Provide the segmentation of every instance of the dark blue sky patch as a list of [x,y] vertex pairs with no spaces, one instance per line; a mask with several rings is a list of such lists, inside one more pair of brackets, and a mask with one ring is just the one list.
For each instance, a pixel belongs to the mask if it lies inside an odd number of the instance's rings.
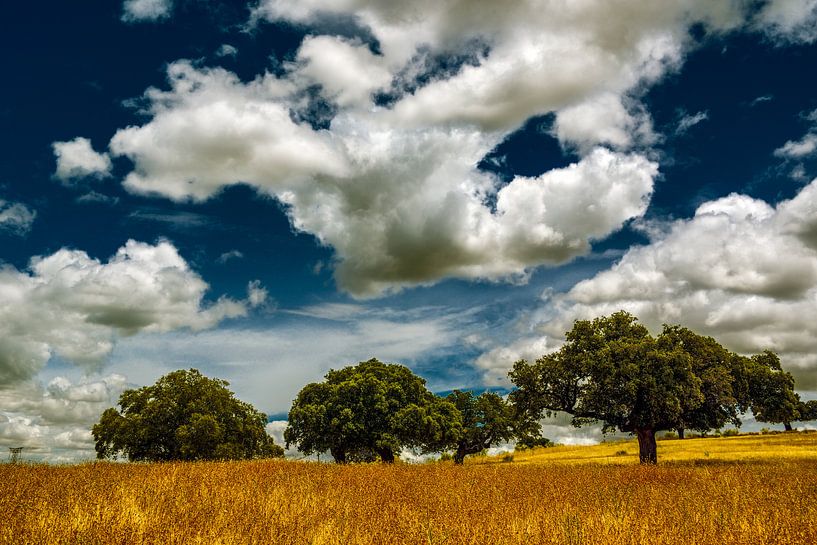
[[[817,109],[817,98],[813,91],[817,83],[817,48],[810,45],[773,47],[751,34],[741,34],[722,39],[710,39],[690,54],[680,72],[669,76],[647,93],[645,102],[659,131],[665,135],[665,141],[659,148],[665,155],[661,165],[663,178],[658,182],[647,217],[689,217],[702,202],[738,192],[774,203],[792,197],[803,185],[777,169],[780,161],[773,153],[788,140],[797,138],[805,132],[801,113]],[[705,111],[708,119],[682,134],[674,134],[681,114],[693,115]]]

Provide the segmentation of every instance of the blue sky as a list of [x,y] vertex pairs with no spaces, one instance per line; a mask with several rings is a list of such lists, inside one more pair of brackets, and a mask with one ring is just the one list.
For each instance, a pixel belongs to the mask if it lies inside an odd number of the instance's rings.
[[4,83],[0,91],[0,445],[25,444],[49,460],[92,457],[88,428],[125,387],[147,384],[176,367],[193,367],[230,381],[238,395],[270,414],[284,414],[298,389],[333,368],[372,357],[405,363],[427,379],[431,389],[506,387],[505,374],[515,359],[554,350],[573,320],[627,308],[655,330],[663,323],[683,323],[743,353],[778,350],[805,398],[817,391],[817,174],[817,1],[679,1],[660,6],[644,1],[518,2],[499,11],[493,2],[288,1],[126,0],[8,6],[0,23]]

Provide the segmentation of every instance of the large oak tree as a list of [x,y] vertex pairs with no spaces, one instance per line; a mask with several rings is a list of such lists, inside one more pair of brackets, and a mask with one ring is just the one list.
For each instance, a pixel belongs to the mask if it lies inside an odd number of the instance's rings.
[[414,447],[424,450],[437,450],[459,434],[461,419],[458,411],[451,403],[432,394],[425,386],[425,381],[403,365],[382,363],[375,358],[355,365],[328,371],[323,382],[306,384],[293,402],[284,436],[288,447],[293,444],[304,454],[319,454],[328,450],[337,463],[353,461],[368,461],[376,457],[385,462],[392,462],[403,447]]
[[566,343],[557,351],[543,356],[531,364],[523,360],[515,363],[510,378],[519,388],[510,394],[513,402],[532,417],[547,416],[560,411],[571,414],[575,426],[598,421],[602,422],[604,431],[618,430],[635,434],[639,443],[639,455],[641,463],[655,463],[657,459],[655,435],[657,431],[689,428],[703,431],[720,427],[727,423],[740,424],[739,414],[750,407],[764,418],[790,417],[791,400],[797,401],[787,374],[781,371],[776,356],[769,352],[749,358],[728,351],[714,340],[678,326],[666,326],[660,336],[654,337],[631,315],[622,311],[592,320],[578,320],[566,335]]
[[133,461],[151,461],[245,459],[262,457],[283,456],[283,448],[275,444],[265,430],[266,416],[250,405],[235,398],[226,381],[208,378],[195,369],[174,371],[162,377],[153,385],[124,391],[119,398],[119,410],[112,408],[107,409],[92,430],[97,458],[114,458],[121,454]]

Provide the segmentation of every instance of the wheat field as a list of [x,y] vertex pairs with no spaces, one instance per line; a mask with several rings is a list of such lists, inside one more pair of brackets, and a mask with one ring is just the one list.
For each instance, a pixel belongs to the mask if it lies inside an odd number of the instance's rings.
[[659,466],[645,468],[634,463],[636,448],[631,441],[588,447],[559,447],[495,458],[479,457],[459,468],[447,463],[336,466],[327,464],[274,460],[243,462],[143,464],[94,463],[60,467],[21,464],[0,466],[0,542],[8,544],[363,544],[747,544],[817,544],[817,434],[779,435],[659,442]]

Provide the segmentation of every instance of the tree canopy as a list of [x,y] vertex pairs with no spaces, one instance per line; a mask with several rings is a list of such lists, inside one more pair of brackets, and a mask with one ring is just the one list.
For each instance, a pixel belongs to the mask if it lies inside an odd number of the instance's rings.
[[509,376],[519,389],[511,393],[512,401],[535,418],[561,411],[571,414],[575,426],[601,421],[604,431],[618,430],[633,433],[638,437],[641,463],[655,463],[657,459],[655,432],[662,430],[690,428],[705,431],[728,423],[740,425],[739,414],[750,407],[764,418],[791,418],[791,400],[797,401],[788,374],[781,371],[775,355],[769,352],[749,358],[730,352],[710,337],[705,337],[679,326],[665,326],[661,334],[654,338],[630,313],[621,311],[592,321],[578,320],[566,335],[566,343],[557,351],[543,356],[531,364],[523,360],[516,362]]
[[692,371],[699,381],[698,391],[701,395],[690,400],[682,400],[682,409],[676,428],[682,438],[685,428],[702,432],[713,429],[718,429],[727,424],[740,425],[740,413],[745,412],[750,405],[750,395],[748,379],[745,371],[746,359],[726,349],[712,337],[700,335],[684,327],[676,326],[665,326],[658,340],[662,347],[680,350],[689,356]]
[[226,381],[208,378],[195,369],[174,371],[162,377],[153,385],[124,391],[119,398],[119,410],[112,408],[107,409],[92,430],[97,458],[114,458],[121,454],[133,461],[210,460],[283,456],[283,449],[274,443],[265,430],[266,416],[248,404],[235,398]]
[[797,420],[803,422],[808,421],[817,420],[817,400],[809,400],[811,401],[802,402],[802,400],[798,406],[798,416]]
[[454,462],[461,465],[468,454],[476,454],[499,443],[510,440],[522,432],[522,423],[518,419],[513,407],[495,393],[485,392],[479,395],[475,395],[469,391],[454,390],[445,398],[454,405],[461,415],[461,426],[456,434],[451,437],[451,442],[448,448],[454,449]]
[[293,402],[284,436],[288,447],[293,444],[304,454],[318,454],[329,451],[336,462],[365,461],[378,457],[384,462],[391,462],[403,447],[414,447],[426,450],[434,450],[450,443],[451,439],[460,433],[462,419],[453,404],[432,394],[426,388],[424,380],[403,365],[382,363],[377,358],[338,370],[329,370],[323,382],[306,384]]
[[772,423],[783,423],[787,432],[792,429],[791,422],[802,419],[800,414],[801,404],[799,397],[794,391],[794,379],[791,374],[783,370],[778,356],[769,350],[760,354],[752,356],[747,363],[747,378],[751,409],[757,421]]

